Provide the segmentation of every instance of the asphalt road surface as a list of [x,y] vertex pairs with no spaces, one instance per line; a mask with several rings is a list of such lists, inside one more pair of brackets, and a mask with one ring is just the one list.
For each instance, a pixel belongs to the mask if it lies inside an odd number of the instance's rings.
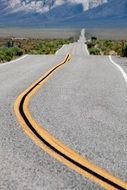
[[[71,54],[71,58],[70,62],[61,67],[33,97],[29,105],[29,110],[33,117],[42,126],[66,145],[96,165],[104,169],[113,175],[124,181],[127,181],[127,85],[121,73],[110,61],[108,57],[102,56],[89,56],[85,43],[84,31],[82,31],[79,41],[75,43],[63,46],[55,55],[41,56],[33,56],[29,55],[22,59],[11,63],[0,65],[0,108],[1,106],[0,118],[0,190],[77,190],[100,190],[104,188],[72,170],[49,155],[41,149],[24,133],[17,120],[13,109],[16,98],[27,88],[34,82],[43,75],[51,68],[62,61],[67,53]],[[122,59],[114,57],[112,59],[120,64],[127,74],[126,64],[127,65],[126,59]]]

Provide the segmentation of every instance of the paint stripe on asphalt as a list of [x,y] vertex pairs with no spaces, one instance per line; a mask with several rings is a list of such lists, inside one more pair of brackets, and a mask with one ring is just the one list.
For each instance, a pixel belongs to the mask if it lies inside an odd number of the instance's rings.
[[114,64],[121,73],[127,85],[127,75],[121,66],[116,63],[112,58],[113,57],[109,56],[109,59],[112,64]]
[[113,176],[104,170],[96,166],[86,159],[82,157],[67,147],[58,140],[56,139],[47,132],[33,119],[28,110],[28,106],[30,99],[44,84],[48,79],[57,69],[58,68],[63,65],[71,59],[68,55],[65,60],[60,64],[59,64],[53,68],[45,75],[24,92],[18,97],[15,103],[14,109],[17,117],[23,129],[27,134],[29,137],[33,139],[35,143],[48,153],[53,157],[65,164],[69,167],[82,175],[99,184],[105,188],[107,189],[114,190],[118,189],[121,190],[126,190],[127,188],[127,184],[119,179]]

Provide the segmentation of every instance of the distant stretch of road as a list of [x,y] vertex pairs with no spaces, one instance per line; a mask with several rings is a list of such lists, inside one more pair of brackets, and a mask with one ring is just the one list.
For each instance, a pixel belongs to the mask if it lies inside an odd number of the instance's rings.
[[0,105],[1,109],[0,116],[0,125],[1,129],[0,136],[0,189],[3,190],[63,190],[80,190],[123,189],[127,189],[127,131],[127,83],[126,79],[127,75],[127,68],[126,70],[127,61],[116,57],[100,56],[90,56],[86,45],[85,32],[83,28],[78,42],[67,45],[65,45],[53,55],[42,56],[40,55],[27,55],[13,62],[0,65]]

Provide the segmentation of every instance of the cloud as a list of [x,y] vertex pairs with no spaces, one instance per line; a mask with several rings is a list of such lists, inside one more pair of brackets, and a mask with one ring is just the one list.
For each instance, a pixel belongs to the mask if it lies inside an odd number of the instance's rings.
[[65,3],[65,1],[63,0],[56,0],[55,3],[56,6],[59,6]]
[[15,12],[20,10],[25,11],[23,10],[28,11],[33,11],[41,13],[47,12],[48,11],[56,6],[59,6],[65,3],[80,4],[81,2],[82,6],[83,4],[84,10],[89,10],[87,9],[95,7],[97,6],[108,1],[109,0],[53,0],[55,1],[51,0],[46,0],[48,1],[42,0],[8,0],[10,1],[6,0],[1,0],[7,3],[8,5],[8,7],[12,8],[12,11]]

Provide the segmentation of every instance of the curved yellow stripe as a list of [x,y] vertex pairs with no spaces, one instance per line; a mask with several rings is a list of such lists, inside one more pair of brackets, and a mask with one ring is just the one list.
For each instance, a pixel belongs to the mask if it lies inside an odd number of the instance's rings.
[[[48,142],[54,147],[72,159],[90,169],[100,175],[113,182],[117,184],[126,190],[127,188],[127,183],[124,182],[108,173],[108,172],[96,166],[89,161],[78,154],[66,146],[57,139],[51,135],[34,120],[31,115],[28,109],[28,105],[32,96],[43,86],[56,70],[60,69],[58,68],[46,78],[29,93],[26,98],[24,104],[23,109],[25,113],[25,114],[36,131]],[[30,129],[25,122],[20,113],[19,108],[20,103],[23,96],[38,82],[48,74],[52,70],[58,66],[63,64],[64,62],[67,63],[70,59],[70,55],[69,58],[66,57],[64,61],[53,68],[49,71],[41,78],[32,85],[18,97],[15,103],[14,108],[16,115],[21,125],[21,126],[27,135],[41,148],[53,157],[55,158],[69,167],[82,175],[99,184],[105,188],[106,189],[110,190],[114,190],[117,189],[107,183],[92,175],[72,163],[56,153],[40,141],[36,136]],[[65,62],[66,58],[68,60]]]

